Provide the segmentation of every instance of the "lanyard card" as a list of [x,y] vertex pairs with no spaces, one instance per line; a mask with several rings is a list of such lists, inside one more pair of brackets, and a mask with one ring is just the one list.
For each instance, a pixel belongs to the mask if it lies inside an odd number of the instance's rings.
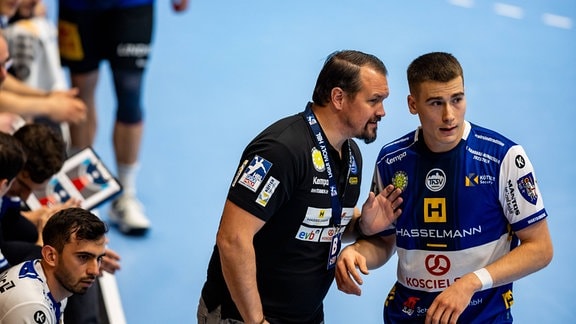
[[329,269],[333,268],[336,264],[337,258],[340,251],[341,245],[341,236],[342,234],[338,228],[336,228],[336,232],[333,236],[331,240],[330,251],[328,260],[327,269]]

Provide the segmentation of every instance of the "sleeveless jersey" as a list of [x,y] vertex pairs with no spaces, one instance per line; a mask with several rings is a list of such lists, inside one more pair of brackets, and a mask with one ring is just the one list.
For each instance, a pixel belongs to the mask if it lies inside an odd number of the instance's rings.
[[59,304],[53,297],[46,282],[46,278],[41,265],[40,260],[30,260],[12,267],[0,275],[0,323],[28,323],[59,324],[63,323],[61,315],[64,309],[66,302],[66,298]]
[[[378,192],[391,183],[403,190],[402,214],[396,222],[380,235],[395,235],[398,258],[397,283],[390,293],[385,304],[385,321],[398,322],[424,318],[426,311],[436,296],[460,277],[488,265],[501,257],[517,246],[519,242],[514,232],[525,228],[547,217],[533,168],[523,148],[496,132],[465,122],[465,131],[459,144],[452,150],[442,153],[431,152],[424,143],[420,129],[401,138],[383,147],[377,160],[373,183],[374,191]],[[497,317],[511,317],[509,309],[513,302],[512,283],[475,293],[459,321],[463,323],[485,323]]]

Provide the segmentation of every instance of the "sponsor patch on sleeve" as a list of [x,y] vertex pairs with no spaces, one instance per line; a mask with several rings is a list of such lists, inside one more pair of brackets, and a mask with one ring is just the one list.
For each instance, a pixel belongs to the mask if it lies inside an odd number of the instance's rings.
[[538,195],[536,190],[535,181],[532,173],[528,173],[528,174],[520,178],[517,182],[518,188],[523,198],[532,204],[536,205],[538,199]]
[[280,182],[280,181],[271,176],[270,176],[266,183],[260,192],[255,202],[264,207],[266,207],[267,204],[270,198],[271,198]]
[[272,163],[261,157],[256,154],[252,160],[244,170],[239,179],[238,178],[238,183],[247,188],[253,192],[257,191],[264,179],[266,175],[272,167]]

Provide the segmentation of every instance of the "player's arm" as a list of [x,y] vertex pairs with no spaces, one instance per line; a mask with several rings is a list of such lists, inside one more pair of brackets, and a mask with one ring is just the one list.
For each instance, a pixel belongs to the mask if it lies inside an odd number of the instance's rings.
[[52,92],[48,95],[41,96],[33,95],[27,95],[2,89],[0,92],[0,111],[14,113],[26,118],[28,117],[45,116],[57,122],[69,122],[76,123],[82,121],[86,118],[86,107],[82,100],[74,97],[77,95],[77,89],[73,89],[65,91]]
[[40,302],[27,302],[27,303],[16,306],[12,308],[4,314],[0,319],[0,323],[23,324],[35,324],[39,323],[48,324],[59,324],[54,320],[54,316],[52,312],[47,306]]
[[517,231],[516,234],[520,240],[520,245],[498,260],[486,267],[492,278],[493,286],[498,286],[518,280],[545,267],[551,262],[553,255],[553,247],[546,219],[544,219],[524,229]]
[[547,266],[551,261],[553,254],[553,247],[547,223],[545,219],[515,233],[521,241],[520,245],[499,259],[485,267],[477,274],[473,272],[466,274],[445,290],[434,300],[427,313],[426,323],[436,323],[440,319],[454,318],[454,323],[467,306],[474,293],[483,289],[483,286],[500,286],[520,279]]
[[265,222],[234,204],[228,199],[225,204],[223,213],[217,235],[217,244],[219,251],[223,274],[232,298],[236,305],[245,323],[260,323],[264,317],[261,301],[257,285],[255,252],[253,244],[254,235],[261,229]]
[[2,84],[2,90],[4,90],[21,95],[43,97],[48,96],[49,92],[34,88],[19,80],[11,74],[7,74],[6,78]]

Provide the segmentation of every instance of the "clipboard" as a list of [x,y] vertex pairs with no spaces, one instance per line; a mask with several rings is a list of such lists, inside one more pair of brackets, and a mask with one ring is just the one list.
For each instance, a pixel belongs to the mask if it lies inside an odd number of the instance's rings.
[[64,164],[61,170],[51,178],[43,188],[32,192],[26,202],[29,208],[33,210],[46,206],[51,206],[57,204],[63,203],[72,198],[80,200],[80,207],[89,210],[96,208],[115,197],[122,192],[122,187],[118,180],[111,173],[100,158],[91,147],[87,147],[67,159]]

